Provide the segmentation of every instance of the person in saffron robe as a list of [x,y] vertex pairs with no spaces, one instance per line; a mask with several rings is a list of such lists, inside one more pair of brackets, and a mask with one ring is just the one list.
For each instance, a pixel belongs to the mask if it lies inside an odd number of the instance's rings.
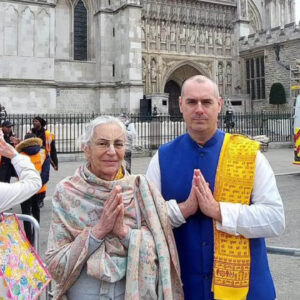
[[150,163],[146,175],[158,188],[167,202],[168,211],[178,249],[185,299],[192,300],[225,299],[272,300],[276,298],[275,289],[268,265],[265,238],[280,235],[286,226],[282,201],[277,188],[274,174],[268,162],[259,150],[259,144],[241,135],[226,134],[217,128],[218,116],[222,107],[222,100],[219,96],[217,85],[205,76],[197,75],[185,81],[183,85],[179,105],[187,127],[187,133],[160,147]]
[[64,295],[70,300],[93,300],[110,299],[115,300],[130,299],[146,299],[179,300],[184,299],[180,277],[179,263],[172,231],[168,218],[166,203],[157,190],[142,175],[131,175],[126,171],[124,162],[126,139],[126,128],[122,121],[116,118],[108,116],[101,116],[90,122],[87,126],[85,134],[81,137],[81,143],[87,159],[87,163],[77,169],[73,176],[68,177],[58,184],[53,197],[53,211],[49,234],[48,247],[46,258],[49,270],[55,281],[54,299],[64,299]]

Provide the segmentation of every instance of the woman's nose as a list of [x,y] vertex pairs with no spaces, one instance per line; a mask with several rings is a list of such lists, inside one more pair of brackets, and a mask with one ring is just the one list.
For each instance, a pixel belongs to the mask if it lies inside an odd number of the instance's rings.
[[111,154],[115,154],[116,152],[116,151],[113,144],[109,144],[108,148],[107,149],[107,153]]

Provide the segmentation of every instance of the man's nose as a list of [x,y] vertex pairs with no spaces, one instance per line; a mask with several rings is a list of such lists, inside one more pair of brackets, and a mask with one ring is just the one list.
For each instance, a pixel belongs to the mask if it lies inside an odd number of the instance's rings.
[[203,113],[203,107],[201,101],[198,101],[196,105],[195,109],[197,113]]

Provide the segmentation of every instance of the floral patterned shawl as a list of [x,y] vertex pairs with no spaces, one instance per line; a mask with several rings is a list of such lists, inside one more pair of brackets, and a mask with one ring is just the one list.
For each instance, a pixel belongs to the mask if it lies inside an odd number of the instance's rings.
[[[57,284],[54,299],[60,299],[78,278],[83,267],[87,264],[87,274],[110,283],[119,281],[126,276],[126,284],[125,299],[183,299],[182,287],[180,277],[179,263],[174,239],[171,227],[168,221],[167,211],[165,201],[156,189],[148,182],[144,176],[126,175],[121,180],[105,181],[100,179],[90,172],[85,165],[77,169],[74,176],[66,178],[58,184],[53,199],[53,210],[48,242],[48,248],[46,258],[49,270]],[[91,227],[97,223],[101,215],[104,202],[115,185],[121,186],[125,211],[124,221],[133,230],[131,230],[128,250],[117,237],[110,235],[106,236],[104,241],[101,245],[92,255],[88,257],[88,246],[91,233]],[[142,220],[140,229],[137,223],[135,203],[138,202]]]

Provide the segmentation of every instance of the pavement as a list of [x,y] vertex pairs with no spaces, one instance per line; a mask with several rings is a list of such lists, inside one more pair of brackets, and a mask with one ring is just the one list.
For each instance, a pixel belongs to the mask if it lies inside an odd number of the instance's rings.
[[[276,148],[270,147],[264,154],[269,161],[275,173],[279,189],[284,203],[286,216],[286,232],[280,237],[267,239],[266,242],[269,246],[291,247],[300,249],[300,208],[299,201],[300,165],[293,165],[294,151],[290,148]],[[277,299],[284,300],[300,299],[300,281],[299,276],[300,260],[300,256],[290,256],[273,254],[269,254],[269,260],[270,268],[274,278],[277,292]],[[47,196],[45,200],[45,205],[41,210],[40,239],[40,254],[43,259],[47,244],[47,240],[51,216],[51,197],[58,182],[67,176],[72,175],[77,167],[83,163],[83,155],[59,155],[59,169],[57,172],[51,169],[50,181],[48,185]],[[132,172],[135,174],[144,174],[146,170],[151,157],[147,156],[140,157],[142,153],[135,153],[132,162]],[[20,213],[20,206],[13,208],[13,212]]]

